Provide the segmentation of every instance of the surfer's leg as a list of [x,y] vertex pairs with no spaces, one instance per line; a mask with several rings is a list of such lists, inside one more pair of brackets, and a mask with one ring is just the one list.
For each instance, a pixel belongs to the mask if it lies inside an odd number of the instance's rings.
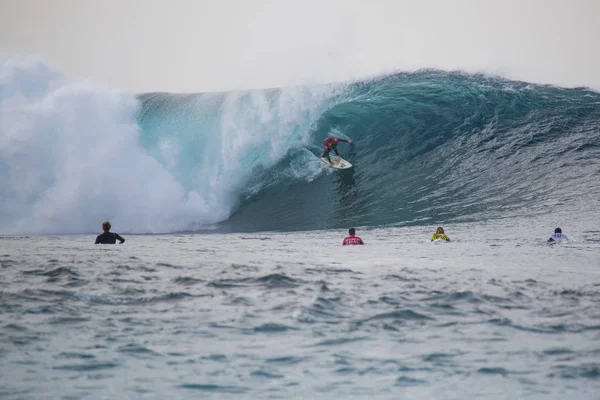
[[341,161],[341,157],[338,151],[337,152],[337,148],[334,147],[333,150],[338,158],[337,162],[339,163]]

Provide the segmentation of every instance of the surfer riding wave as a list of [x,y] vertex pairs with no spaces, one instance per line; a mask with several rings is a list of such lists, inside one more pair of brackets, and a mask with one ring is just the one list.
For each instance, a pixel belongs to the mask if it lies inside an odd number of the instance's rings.
[[330,158],[329,153],[333,150],[335,154],[336,154],[338,158],[337,162],[339,163],[341,160],[341,156],[337,150],[337,146],[339,142],[343,142],[352,143],[352,140],[348,140],[332,136],[328,136],[323,143],[324,150],[320,157],[328,161],[329,165],[333,165],[333,164]]

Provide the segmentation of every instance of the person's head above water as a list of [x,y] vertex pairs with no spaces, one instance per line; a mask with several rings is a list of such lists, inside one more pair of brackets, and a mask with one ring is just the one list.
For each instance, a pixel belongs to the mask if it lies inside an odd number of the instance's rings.
[[102,227],[103,231],[107,232],[110,231],[111,227],[111,225],[109,221],[106,221],[102,223]]
[[445,233],[443,227],[438,227],[436,230],[436,234],[443,234]]
[[350,228],[349,230],[349,234],[350,236],[354,236],[356,232],[355,228]]
[[554,231],[554,233],[562,233],[562,232],[561,228],[556,228]]

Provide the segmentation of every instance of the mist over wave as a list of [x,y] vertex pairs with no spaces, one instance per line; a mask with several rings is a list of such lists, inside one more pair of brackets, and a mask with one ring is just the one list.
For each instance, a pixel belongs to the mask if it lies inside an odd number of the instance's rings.
[[[319,116],[321,107],[334,89],[317,89],[299,88],[250,93],[204,94],[188,96],[151,94],[141,97],[144,108],[140,109],[140,102],[134,95],[105,89],[88,82],[75,82],[54,71],[41,61],[28,57],[14,57],[2,61],[0,69],[0,206],[1,233],[72,233],[97,231],[101,220],[110,219],[121,232],[169,232],[205,227],[227,218],[236,204],[239,190],[256,168],[268,169],[292,147],[300,145],[308,140],[308,126]],[[301,172],[303,177],[310,177],[320,172],[318,168]]]
[[2,62],[0,77],[0,174],[2,181],[0,193],[2,232],[69,233],[97,231],[98,222],[107,219],[115,220],[123,230],[136,231],[168,230],[180,227],[192,218],[208,217],[209,210],[195,191],[184,192],[181,186],[158,161],[152,158],[139,144],[140,131],[136,118],[139,104],[135,97],[128,94],[99,88],[88,82],[74,82],[53,71],[40,61],[29,58],[12,58]]
[[[431,71],[395,74],[361,82],[256,91],[185,95],[158,93],[133,95],[67,79],[37,59],[13,57],[0,63],[0,233],[72,233],[97,231],[101,220],[110,219],[117,232],[168,232],[216,227],[227,231],[324,229],[353,225],[374,226],[488,218],[551,212],[561,207],[592,211],[599,203],[600,94],[584,89],[561,89],[468,74]],[[348,172],[328,171],[318,160],[322,139],[331,134],[354,139],[353,145],[340,144],[341,154],[356,166]]]

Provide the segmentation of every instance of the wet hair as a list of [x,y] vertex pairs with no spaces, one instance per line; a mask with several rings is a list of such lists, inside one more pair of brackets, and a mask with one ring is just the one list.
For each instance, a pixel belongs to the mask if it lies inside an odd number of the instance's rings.
[[355,228],[350,228],[349,230],[349,234],[352,236],[354,236],[356,232]]
[[102,229],[107,232],[111,229],[111,225],[109,221],[106,221],[102,223]]
[[445,233],[443,227],[442,228],[441,226],[436,229],[436,234],[443,234]]
[[561,228],[556,228],[554,231],[554,233],[562,233],[562,232]]

